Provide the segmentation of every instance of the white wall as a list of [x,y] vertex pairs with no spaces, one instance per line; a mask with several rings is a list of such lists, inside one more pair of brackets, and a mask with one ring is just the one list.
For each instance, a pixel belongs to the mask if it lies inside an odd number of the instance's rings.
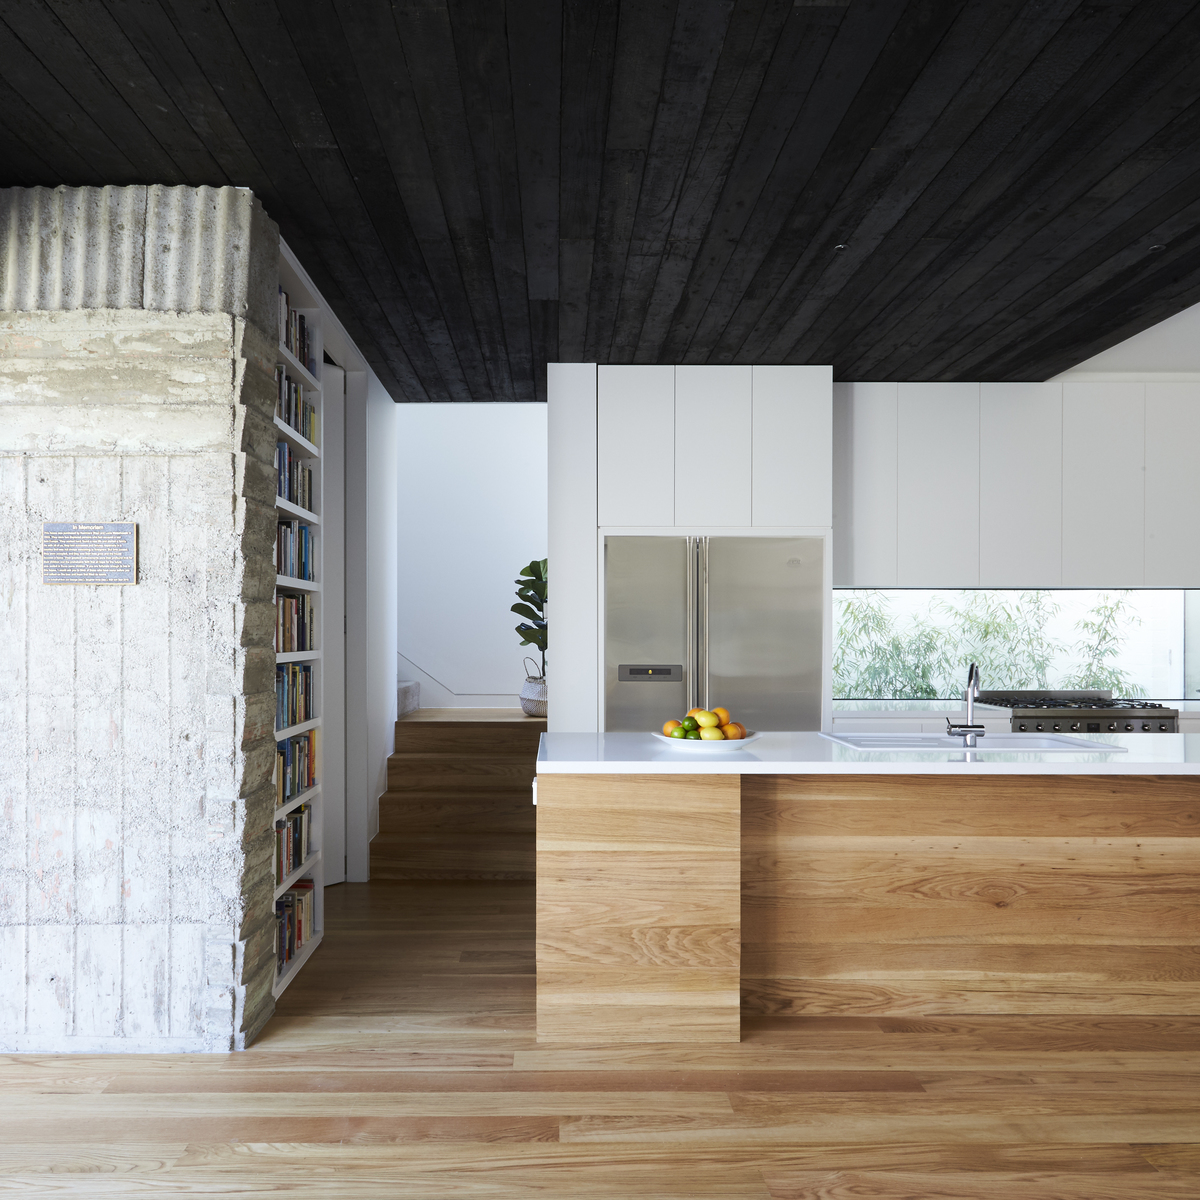
[[395,403],[371,370],[347,371],[346,396],[346,879],[359,882],[369,879],[369,843],[378,830],[378,799],[386,789],[386,760],[393,751],[396,714],[396,645],[398,477],[396,448],[400,413],[406,406]]
[[514,629],[520,618],[509,610],[516,600],[514,581],[524,564],[547,556],[547,409],[544,404],[414,404],[397,406],[398,442],[395,459],[403,482],[398,527],[398,646],[401,678],[419,681],[421,707],[519,707],[518,695],[526,673],[521,661],[534,647],[522,647]]
[[1074,380],[1098,378],[1110,379],[1115,375],[1142,380],[1153,378],[1163,381],[1200,378],[1200,304],[1196,304],[1080,363],[1059,375],[1056,380]]

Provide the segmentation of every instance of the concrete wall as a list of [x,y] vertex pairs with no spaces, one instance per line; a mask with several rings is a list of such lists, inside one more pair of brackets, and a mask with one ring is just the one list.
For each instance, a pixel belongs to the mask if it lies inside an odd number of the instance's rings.
[[534,648],[521,646],[515,628],[520,618],[511,612],[519,568],[547,554],[547,406],[545,404],[414,404],[397,406],[399,466],[403,487],[398,529],[399,565],[399,667],[401,678],[418,681],[421,707],[519,707],[518,695],[525,673],[521,658]]
[[[137,188],[0,190],[0,415],[0,613],[0,1051],[226,1050],[244,1045],[273,1011],[272,847],[274,438],[271,427],[277,230],[247,192],[237,189]],[[49,587],[40,582],[40,526],[50,520],[133,521],[140,527],[140,582],[128,587]]]

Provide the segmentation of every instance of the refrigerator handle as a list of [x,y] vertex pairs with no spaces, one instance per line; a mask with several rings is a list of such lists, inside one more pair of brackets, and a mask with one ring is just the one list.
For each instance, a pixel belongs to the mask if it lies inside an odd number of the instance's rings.
[[697,684],[699,694],[698,703],[701,708],[708,709],[710,703],[709,688],[709,596],[708,559],[709,537],[698,538],[699,562],[700,594],[699,598],[700,648]]
[[696,697],[697,693],[696,632],[695,626],[696,608],[696,539],[689,536],[686,540],[686,618],[687,622],[686,641],[687,663],[686,703],[688,709],[698,707]]

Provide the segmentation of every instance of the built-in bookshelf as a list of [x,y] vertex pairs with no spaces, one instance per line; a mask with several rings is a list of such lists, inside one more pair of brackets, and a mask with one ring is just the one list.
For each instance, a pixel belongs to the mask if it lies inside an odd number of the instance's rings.
[[322,304],[288,253],[279,260],[279,343],[277,351],[275,416],[277,501],[276,574],[276,723],[274,901],[276,921],[276,997],[288,986],[323,938],[325,867],[322,856],[325,820],[323,782],[323,642],[326,623],[322,607],[323,553],[321,521],[324,475],[322,458],[324,409],[321,379],[323,372]]

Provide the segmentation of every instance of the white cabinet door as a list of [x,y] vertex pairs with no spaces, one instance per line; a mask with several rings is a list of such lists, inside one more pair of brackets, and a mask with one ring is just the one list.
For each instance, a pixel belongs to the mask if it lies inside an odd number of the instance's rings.
[[832,522],[832,366],[753,366],[752,423],[752,518],[754,526],[830,526]]
[[681,365],[675,367],[675,483],[674,524],[681,526],[749,526],[752,521],[752,368],[748,366],[721,366]]
[[674,368],[669,365],[602,365],[597,368],[597,493],[598,521],[601,526],[669,526],[674,524],[675,406]]
[[1191,382],[1146,383],[1145,585],[1200,589],[1200,384]]
[[1096,588],[1137,587],[1144,583],[1145,385],[1141,382],[1063,382],[1063,586]]
[[981,383],[980,410],[980,587],[1059,588],[1062,581],[1062,383]]
[[835,587],[895,587],[897,582],[897,383],[839,383],[834,385],[833,424],[834,447],[833,574]]
[[979,578],[979,384],[905,383],[898,384],[897,581],[901,587],[978,587]]

